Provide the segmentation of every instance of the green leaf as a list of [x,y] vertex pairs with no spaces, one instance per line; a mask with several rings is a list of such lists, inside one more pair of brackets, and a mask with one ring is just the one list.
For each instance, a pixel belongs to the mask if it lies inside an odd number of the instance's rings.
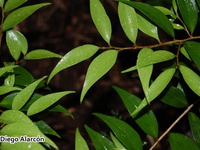
[[189,55],[185,48],[183,47],[181,47],[181,51],[180,49],[181,53],[189,60],[192,61],[192,60]]
[[148,104],[158,96],[166,87],[172,78],[174,74],[176,69],[174,68],[169,68],[167,69],[160,74],[151,85],[149,89],[149,100],[147,101],[148,100],[144,98],[143,100],[137,108],[137,109],[130,115],[135,116]]
[[200,70],[200,43],[193,41],[189,41],[184,43],[184,47],[191,58]]
[[[136,118],[136,122],[143,131],[149,135],[150,135],[155,138],[157,138],[158,134],[158,123],[156,118],[152,110],[147,110],[138,117]],[[127,109],[130,115],[133,111],[135,111],[137,107],[138,107],[141,102],[141,99],[134,95],[118,87],[114,86],[114,88],[120,96]]]
[[190,31],[192,35],[192,33],[193,33],[196,27],[198,19],[198,10],[197,5],[195,1],[196,0],[177,0],[177,3],[182,17],[184,22]]
[[0,7],[3,8],[4,4],[4,0],[0,0]]
[[7,30],[13,27],[21,22],[31,15],[33,13],[42,7],[49,5],[51,3],[42,3],[40,4],[39,4],[28,6],[23,7],[16,10],[10,13],[6,18],[3,23],[3,31]]
[[[134,150],[142,150],[143,145],[139,135],[138,134],[132,127],[125,122],[116,118],[108,116],[101,114],[95,113],[94,115],[96,116],[105,122],[111,129],[116,136],[120,141],[127,149]],[[135,144],[136,143],[138,144]]]
[[119,51],[113,50],[109,50],[102,53],[94,59],[88,68],[85,80],[81,94],[81,96],[80,101],[82,102],[85,95],[91,86],[105,74],[110,70],[115,63],[117,58],[118,52]]
[[33,93],[35,89],[39,84],[40,82],[46,78],[47,77],[43,77],[39,79],[32,83],[22,90],[21,90],[19,94],[17,95],[16,96],[13,101],[12,105],[12,109],[17,110],[21,109],[24,105],[29,99]]
[[73,115],[65,108],[63,106],[59,105],[56,106],[49,110],[50,111],[55,112],[59,112],[64,113],[68,115],[74,119]]
[[187,100],[183,92],[179,89],[172,86],[173,87],[170,87],[168,91],[166,93],[161,100],[163,102],[171,106],[178,108],[183,108],[187,106],[188,104]]
[[12,65],[12,66],[1,67],[0,70],[0,76],[1,76],[5,73],[11,71],[12,71],[13,68],[20,67],[16,65]]
[[169,139],[170,145],[172,150],[188,150],[190,149],[195,150],[199,150],[198,146],[194,143],[195,142],[186,136],[178,133],[170,133],[169,135]]
[[55,132],[51,127],[47,125],[44,121],[40,120],[40,121],[35,122],[36,125],[43,134],[47,134],[56,136],[60,138],[60,135],[59,137],[58,133]]
[[112,141],[113,141],[116,147],[116,150],[126,150],[126,149],[115,136],[111,133],[110,133]]
[[15,60],[18,60],[22,51],[23,54],[26,54],[28,49],[28,44],[26,39],[23,34],[22,34],[18,31],[11,29],[13,30],[10,30],[6,31],[6,42],[8,46],[10,53]]
[[39,59],[52,58],[62,58],[62,56],[47,50],[43,49],[36,49],[38,50],[34,50],[25,55],[24,59],[27,60],[35,60]]
[[110,45],[111,34],[112,30],[111,23],[109,17],[108,17],[104,8],[100,1],[101,0],[90,0],[90,13],[93,21],[98,31],[104,40]]
[[7,0],[7,1],[4,8],[4,12],[7,12],[14,9],[28,1],[29,0]]
[[198,146],[199,148],[200,146],[200,128],[199,123],[200,125],[200,120],[198,116],[195,114],[191,112],[189,112],[188,115],[189,122],[193,136],[195,141]]
[[154,38],[160,42],[160,40],[158,34],[158,30],[156,26],[151,23],[143,17],[138,14],[137,15],[138,27],[140,31],[141,31],[147,35]]
[[174,23],[172,24],[174,29],[179,30],[184,30],[184,27],[183,26],[179,24]]
[[200,8],[200,0],[196,0],[197,3],[199,8]]
[[38,99],[37,101],[33,102],[33,104],[29,107],[27,111],[27,115],[30,116],[38,113],[44,110],[52,105],[59,100],[59,99],[68,94],[74,93],[74,91],[66,91],[64,92],[59,92],[46,95]]
[[88,146],[86,142],[82,136],[81,135],[78,128],[76,129],[75,142],[75,150],[89,150]]
[[7,109],[11,109],[13,100],[14,98],[19,92],[14,92],[12,93],[11,93],[3,98],[0,103],[0,107],[7,108]]
[[177,6],[176,0],[172,0],[172,7],[175,13],[177,14],[178,7]]
[[124,31],[126,35],[129,39],[129,40],[135,44],[136,43],[136,39],[138,34],[138,26],[136,13],[134,9],[134,8],[131,7],[120,2],[119,1],[118,9],[118,13],[120,21],[122,28]]
[[200,79],[199,75],[197,75],[194,71],[187,67],[183,65],[180,65],[179,69],[183,77],[183,78],[188,86],[189,86],[191,90],[199,96],[200,96]]
[[52,78],[59,72],[67,68],[77,64],[91,57],[92,56],[98,51],[99,47],[94,45],[88,44],[85,45],[77,47],[69,52],[64,56],[63,57],[58,63],[53,70],[49,76],[48,80],[48,84]]
[[32,142],[27,143],[23,142],[19,142],[14,144],[6,143],[7,142],[2,142],[1,145],[1,150],[9,150],[13,149],[18,150],[46,150],[41,144]]
[[0,86],[0,95],[1,95],[14,91],[20,91],[21,89],[22,88],[8,86]]
[[177,18],[176,17],[173,11],[161,6],[153,6],[157,9],[160,10],[163,14],[172,16],[173,18]]
[[115,149],[115,145],[106,137],[95,131],[90,128],[86,125],[85,124],[85,128],[91,139],[93,144],[94,144],[95,149],[98,150],[110,150]]
[[[133,7],[141,12],[152,21],[156,24],[167,33],[171,36],[174,37],[174,30],[172,25],[168,18],[159,10],[148,4],[140,2],[136,2],[123,0],[119,0],[119,1],[129,5]],[[149,13],[150,12],[152,13]]]

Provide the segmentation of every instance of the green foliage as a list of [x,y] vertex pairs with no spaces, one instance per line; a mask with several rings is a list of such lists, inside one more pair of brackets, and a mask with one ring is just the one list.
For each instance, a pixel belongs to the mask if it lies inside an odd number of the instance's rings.
[[[55,112],[65,113],[73,118],[73,115],[69,111],[59,104],[59,100],[69,94],[76,93],[73,91],[61,91],[55,92],[49,89],[48,84],[56,74],[62,71],[78,64],[88,59],[93,59],[88,68],[82,90],[80,96],[80,102],[83,102],[85,95],[89,92],[90,88],[114,66],[118,58],[119,54],[126,50],[138,50],[136,65],[130,67],[121,73],[133,72],[137,73],[141,86],[143,92],[142,99],[127,91],[117,86],[112,86],[120,97],[132,120],[130,124],[122,117],[121,119],[107,115],[98,113],[94,113],[95,117],[103,121],[109,129],[109,134],[103,135],[86,125],[84,126],[96,150],[110,149],[126,150],[140,150],[144,148],[144,143],[147,139],[143,135],[147,135],[158,141],[154,144],[147,148],[153,149],[160,140],[169,133],[168,139],[171,149],[177,150],[200,149],[200,127],[199,110],[200,82],[199,72],[200,64],[200,45],[197,27],[200,23],[198,14],[200,5],[200,0],[172,0],[172,5],[170,9],[160,6],[152,6],[147,3],[124,0],[119,0],[118,5],[118,12],[119,22],[126,36],[133,44],[133,46],[121,47],[111,46],[112,25],[104,7],[100,0],[90,0],[89,4],[91,17],[99,33],[108,45],[103,47],[90,44],[86,44],[74,48],[63,56],[45,49],[38,49],[28,52],[28,42],[25,36],[21,33],[13,28],[39,9],[50,4],[44,3],[27,6],[23,6],[28,0],[0,0],[0,5],[2,13],[1,19],[0,41],[6,45],[8,51],[13,58],[12,62],[1,62],[0,71],[0,77],[3,82],[0,86],[0,93],[1,97],[0,104],[1,110],[0,121],[1,125],[0,136],[15,137],[15,141],[25,136],[45,138],[43,142],[2,142],[0,146],[1,150],[14,149],[20,150],[35,149],[58,149],[57,145],[45,134],[60,137],[57,133],[41,119],[34,121],[40,114]],[[169,128],[163,135],[159,135],[159,122],[155,113],[151,107],[152,101],[162,103],[173,107],[177,109],[181,108],[185,110]],[[33,75],[22,66],[21,62],[29,60],[39,60],[49,58],[58,58],[58,62],[49,75],[35,79]],[[171,128],[188,112],[188,122],[194,139],[180,133],[171,133]],[[87,150],[90,148],[77,127],[75,134],[75,150]],[[147,37],[156,39],[157,43],[153,45],[138,45],[139,36],[138,35],[139,31],[143,32]],[[179,38],[176,31],[186,33],[187,37]],[[162,36],[166,36],[165,33],[169,35],[171,39],[163,43]],[[165,32],[161,37],[158,28],[159,28]],[[39,90],[46,90],[47,94],[41,94]],[[191,109],[195,104],[194,113]],[[136,124],[141,130],[135,128]],[[4,52],[0,54],[4,57]]]

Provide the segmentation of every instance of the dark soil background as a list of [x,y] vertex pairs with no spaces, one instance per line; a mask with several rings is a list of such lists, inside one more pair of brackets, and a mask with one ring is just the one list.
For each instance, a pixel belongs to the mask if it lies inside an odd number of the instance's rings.
[[[120,74],[121,71],[135,64],[138,51],[125,51],[119,54],[119,58],[115,66],[100,80],[90,89],[84,100],[83,104],[79,103],[80,94],[83,84],[88,65],[94,57],[68,69],[61,72],[54,77],[49,86],[55,91],[66,90],[74,90],[78,93],[66,97],[59,102],[73,114],[74,120],[65,114],[57,113],[52,113],[45,118],[45,122],[58,132],[61,138],[52,137],[53,139],[61,150],[74,150],[74,139],[75,129],[78,127],[92,150],[94,148],[87,134],[84,130],[83,125],[86,124],[90,127],[104,134],[109,134],[109,129],[98,119],[91,115],[93,112],[97,112],[120,117],[128,122],[133,126],[135,126],[118,95],[112,88],[113,85],[118,86],[131,92],[142,98],[143,96],[138,78],[130,77],[134,75],[137,75],[136,72],[127,74]],[[59,54],[64,55],[72,49],[78,46],[89,43],[101,46],[107,46],[97,31],[92,21],[89,10],[89,0],[35,0],[29,0],[28,4],[33,4],[43,2],[50,2],[53,4],[39,10],[15,28],[23,33],[27,37],[30,51],[36,49],[46,49]],[[123,32],[120,25],[117,14],[117,3],[113,0],[101,0],[111,20],[113,29],[112,36],[111,45],[116,46],[130,46],[132,45]],[[183,110],[179,112],[172,108],[158,102],[152,104],[152,108],[158,117],[160,128],[160,134],[165,131],[168,126],[177,118]],[[21,64],[33,74],[35,78],[39,78],[45,75],[49,75],[59,60],[57,59],[45,59],[47,60],[33,61],[25,61]],[[137,43],[139,45],[154,44],[156,41],[140,33]],[[148,143],[146,147],[147,150],[153,139],[140,133],[144,140]],[[168,149],[167,139],[164,139],[158,149]],[[180,130],[184,132],[187,131],[187,124],[182,123]],[[161,40],[164,41],[168,38],[165,34],[160,31]],[[162,2],[158,1],[160,5],[169,5],[169,2],[163,0]]]

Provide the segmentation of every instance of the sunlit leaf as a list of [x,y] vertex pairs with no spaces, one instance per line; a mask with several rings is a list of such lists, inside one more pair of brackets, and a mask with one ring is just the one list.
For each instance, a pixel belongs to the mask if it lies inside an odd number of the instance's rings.
[[4,12],[7,12],[16,8],[24,3],[28,1],[29,0],[7,0],[7,1],[4,8]]
[[83,87],[81,94],[81,96],[80,101],[82,102],[85,95],[91,86],[104,75],[110,70],[115,63],[117,58],[118,52],[119,51],[113,50],[109,50],[102,53],[93,60],[88,68],[86,76]]
[[200,43],[198,42],[193,41],[189,41],[184,43],[184,47],[191,58],[192,59],[199,69],[200,69]]
[[120,150],[126,150],[126,149],[115,136],[111,133],[110,132],[111,138],[117,148],[115,149]]
[[21,89],[22,88],[8,86],[0,86],[0,95],[1,95],[14,91],[20,91]]
[[44,110],[52,105],[59,100],[59,99],[68,94],[74,93],[74,91],[67,91],[63,92],[59,92],[46,95],[40,98],[34,102],[33,103],[28,109],[27,111],[27,115],[30,116],[40,112]]
[[196,27],[198,19],[198,10],[197,5],[195,0],[177,0],[177,3],[182,17],[184,22],[190,31],[192,35],[192,33],[193,33]]
[[51,79],[59,72],[67,68],[77,64],[91,57],[92,56],[98,51],[99,47],[94,45],[86,44],[87,45],[80,46],[75,48],[69,52],[64,56],[63,57],[58,63],[53,70],[49,76],[48,81],[49,83]]
[[46,150],[40,143],[28,142],[19,142],[12,144],[11,144],[7,142],[2,142],[1,145],[1,150],[9,150],[13,149],[18,150]]
[[142,15],[137,14],[137,18],[138,26],[139,30],[146,34],[147,35],[154,38],[160,42],[159,36],[158,35],[158,31],[157,27],[141,16]]
[[75,140],[75,150],[89,150],[88,146],[86,142],[80,133],[78,128],[76,129]]
[[16,95],[13,101],[12,105],[12,109],[17,110],[18,110],[24,106],[24,105],[29,99],[33,93],[35,89],[39,84],[42,80],[45,80],[43,79],[47,77],[42,77],[42,78],[37,80],[29,85],[27,87],[20,91],[18,95]]
[[[159,10],[148,4],[140,2],[129,1],[123,0],[119,0],[119,1],[129,5],[135,8],[136,9],[137,9],[141,12],[152,21],[156,24],[167,33],[171,36],[174,37],[174,30],[171,23],[167,17]],[[149,13],[150,12],[152,13]]]
[[108,17],[104,8],[100,1],[101,0],[90,0],[90,13],[93,21],[98,31],[104,40],[110,45],[110,42],[112,29],[109,17]]
[[199,150],[198,146],[197,146],[193,140],[186,136],[179,133],[170,133],[169,136],[169,142],[172,150],[188,150],[190,149],[195,150]]
[[194,71],[187,67],[183,65],[180,65],[179,69],[183,77],[183,78],[188,86],[189,86],[191,90],[199,96],[200,96],[200,79],[199,75],[194,72]]
[[18,9],[10,13],[5,19],[3,23],[3,31],[7,30],[13,27],[21,22],[28,17],[37,10],[41,8],[42,7],[49,5],[51,3],[40,3],[42,4],[38,4],[26,6]]
[[[142,150],[143,145],[139,135],[132,127],[125,122],[116,118],[108,116],[101,114],[95,113],[94,115],[98,117],[106,123],[111,129],[115,135],[126,148],[132,150]],[[131,139],[132,140],[127,140],[127,139]],[[135,144],[136,143],[138,144]]]
[[59,137],[58,133],[55,132],[51,127],[47,125],[44,121],[41,120],[36,122],[35,123],[39,129],[43,134],[47,134],[56,136],[60,138],[60,135]]
[[27,60],[35,60],[39,59],[52,58],[62,58],[62,56],[58,54],[52,52],[44,49],[36,49],[38,50],[34,50],[25,55],[24,59]]
[[126,35],[129,39],[131,42],[135,43],[136,41],[137,36],[138,34],[138,26],[136,13],[134,9],[134,8],[131,7],[127,5],[120,2],[119,1],[118,9],[118,13],[121,25]]
[[115,149],[115,145],[106,137],[95,131],[90,128],[86,125],[85,124],[85,128],[91,139],[93,144],[94,144],[95,149],[98,150],[110,150]]
[[[156,118],[153,112],[154,111],[148,110],[139,116],[140,117],[135,118],[138,125],[143,131],[149,135],[150,135],[155,138],[157,138],[158,134],[158,123]],[[120,96],[127,109],[130,115],[133,111],[134,112],[141,102],[141,99],[134,95],[118,87],[114,87],[114,88]]]
[[171,106],[178,108],[183,108],[187,106],[188,104],[187,100],[183,92],[179,89],[172,86],[171,86],[167,92],[166,93],[161,100],[163,102]]
[[174,68],[169,68],[167,69],[160,74],[151,85],[149,89],[149,100],[147,101],[148,100],[144,98],[143,100],[137,108],[137,109],[130,115],[135,116],[148,104],[158,96],[165,88],[168,84],[172,78],[174,74],[176,69]]
[[200,120],[198,116],[195,114],[191,112],[189,112],[188,115],[189,122],[193,136],[195,141],[198,146],[199,148],[200,146],[200,128],[199,123],[200,125]]

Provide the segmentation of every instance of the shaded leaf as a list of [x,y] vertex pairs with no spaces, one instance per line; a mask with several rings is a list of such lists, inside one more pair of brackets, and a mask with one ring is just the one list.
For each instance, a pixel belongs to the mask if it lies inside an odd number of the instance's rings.
[[189,41],[184,43],[184,47],[191,58],[200,70],[200,43],[193,41]]
[[58,105],[54,107],[49,110],[50,111],[55,112],[59,112],[64,113],[68,115],[73,118],[75,118],[73,116],[67,109],[60,105]]
[[13,27],[18,24],[24,20],[37,10],[41,8],[42,7],[49,5],[51,3],[40,3],[42,4],[37,4],[29,6],[26,6],[18,9],[10,13],[5,19],[3,23],[3,31],[7,30]]
[[173,11],[161,6],[153,6],[157,9],[160,10],[163,14],[172,16],[173,18],[177,18],[176,17]]
[[34,50],[25,55],[24,59],[27,60],[35,60],[39,59],[52,58],[62,58],[62,56],[47,50],[43,49],[36,49],[38,50]]
[[16,65],[11,65],[13,66],[9,66],[1,67],[0,70],[0,76],[1,76],[5,73],[11,71],[12,71],[13,68],[20,67]]
[[75,150],[89,150],[88,146],[86,142],[80,133],[78,128],[76,129],[75,140]]
[[110,45],[110,42],[112,29],[109,17],[108,17],[104,8],[100,1],[101,0],[90,0],[90,13],[93,21],[98,31],[104,40]]
[[43,134],[47,134],[56,136],[60,138],[60,135],[59,137],[58,133],[55,132],[51,127],[47,125],[44,121],[40,120],[40,121],[35,122],[36,125]]
[[199,123],[200,125],[200,120],[198,116],[195,114],[191,112],[189,112],[188,115],[189,122],[193,136],[195,141],[199,148],[200,148],[200,128]]
[[136,39],[138,34],[138,26],[136,13],[134,9],[134,8],[131,7],[127,5],[120,2],[119,1],[118,9],[118,13],[120,21],[122,28],[124,31],[126,35],[129,39],[131,42],[136,43]]
[[163,102],[171,106],[178,108],[183,108],[187,106],[188,104],[187,100],[183,92],[179,89],[172,86],[171,86],[167,92],[166,93],[161,100]]
[[199,150],[198,146],[194,143],[195,142],[186,136],[178,133],[170,133],[169,135],[169,139],[170,145],[172,150],[188,150],[190,149],[195,150]]
[[66,91],[64,92],[60,92],[49,94],[39,98],[39,99],[34,102],[33,103],[28,109],[27,111],[27,115],[30,116],[38,113],[44,110],[52,105],[59,100],[59,99],[68,94],[74,93],[74,91]]
[[199,96],[200,96],[200,79],[199,75],[197,75],[194,71],[187,67],[183,65],[180,65],[179,68],[180,71],[183,77],[183,78],[188,86],[189,86],[191,90]]
[[23,142],[19,142],[14,144],[11,144],[6,142],[2,142],[1,145],[1,150],[9,150],[13,149],[18,150],[46,150],[41,144],[32,142],[25,142],[27,143]]
[[6,31],[6,42],[8,46],[10,53],[15,60],[18,60],[22,51],[23,54],[26,54],[28,49],[28,44],[26,39],[23,34],[22,34],[18,31],[11,29],[13,30],[10,30]]
[[176,1],[177,0],[172,0],[172,7],[175,13],[177,14],[178,7]]
[[179,8],[180,12],[184,22],[189,30],[190,30],[191,34],[193,33],[195,28],[197,24],[198,18],[198,10],[195,0],[177,0],[177,4]]
[[4,12],[7,12],[16,8],[24,3],[28,1],[29,0],[7,0],[7,1],[4,8]]
[[[136,9],[137,9],[141,12],[152,21],[156,24],[167,33],[171,36],[174,37],[174,30],[172,25],[168,18],[159,10],[148,4],[140,2],[136,2],[123,0],[119,0],[119,1],[129,5],[135,8]],[[149,13],[150,12],[152,13]]]
[[[149,135],[150,135],[155,138],[157,138],[158,134],[158,123],[156,118],[152,110],[147,110],[146,112],[142,113],[139,117],[135,118],[136,120],[136,122],[143,131]],[[141,99],[134,95],[120,88],[115,86],[114,88],[120,96],[127,109],[130,115],[133,111],[134,112],[141,102]]]
[[0,86],[0,95],[1,95],[14,91],[20,91],[21,89],[22,88],[8,86]]
[[52,78],[59,72],[67,68],[77,64],[91,57],[92,56],[98,51],[99,47],[94,45],[86,44],[87,45],[80,46],[75,48],[69,52],[64,56],[63,57],[58,63],[53,70],[49,76],[48,80],[48,84]]
[[11,93],[8,95],[4,97],[3,98],[0,103],[0,107],[7,108],[7,109],[11,109],[13,100],[14,98],[19,92],[14,92],[12,93]]
[[110,133],[112,141],[113,141],[115,145],[117,150],[126,150],[126,149],[115,136],[111,133]]
[[[138,134],[132,127],[125,122],[122,121],[116,118],[108,116],[101,114],[95,113],[94,115],[96,116],[105,122],[111,129],[116,136],[120,141],[127,149],[134,150],[142,150],[143,145],[139,135]],[[132,140],[127,140],[127,139],[131,139]],[[136,143],[138,144],[135,144]]]
[[0,0],[0,7],[3,8],[4,4],[4,0]]
[[19,94],[15,96],[15,97],[12,104],[12,109],[17,110],[21,109],[24,105],[29,99],[33,93],[35,89],[39,84],[40,82],[46,78],[47,77],[43,77],[39,79],[29,85],[25,88],[19,92]]
[[183,47],[182,46],[180,51],[188,60],[192,61],[192,60],[189,55],[185,48]]
[[81,96],[80,101],[82,102],[85,95],[91,86],[105,74],[110,70],[115,63],[117,58],[118,52],[119,51],[113,50],[109,50],[102,53],[93,60],[88,68],[86,76],[83,87],[81,94]]
[[159,36],[158,35],[158,31],[157,27],[144,18],[138,14],[137,15],[138,27],[140,31],[141,31],[147,35],[154,38],[160,42]]
[[85,124],[85,128],[91,139],[93,144],[94,144],[95,149],[98,150],[110,150],[115,149],[115,145],[106,137],[95,131],[90,128],[86,125]]

